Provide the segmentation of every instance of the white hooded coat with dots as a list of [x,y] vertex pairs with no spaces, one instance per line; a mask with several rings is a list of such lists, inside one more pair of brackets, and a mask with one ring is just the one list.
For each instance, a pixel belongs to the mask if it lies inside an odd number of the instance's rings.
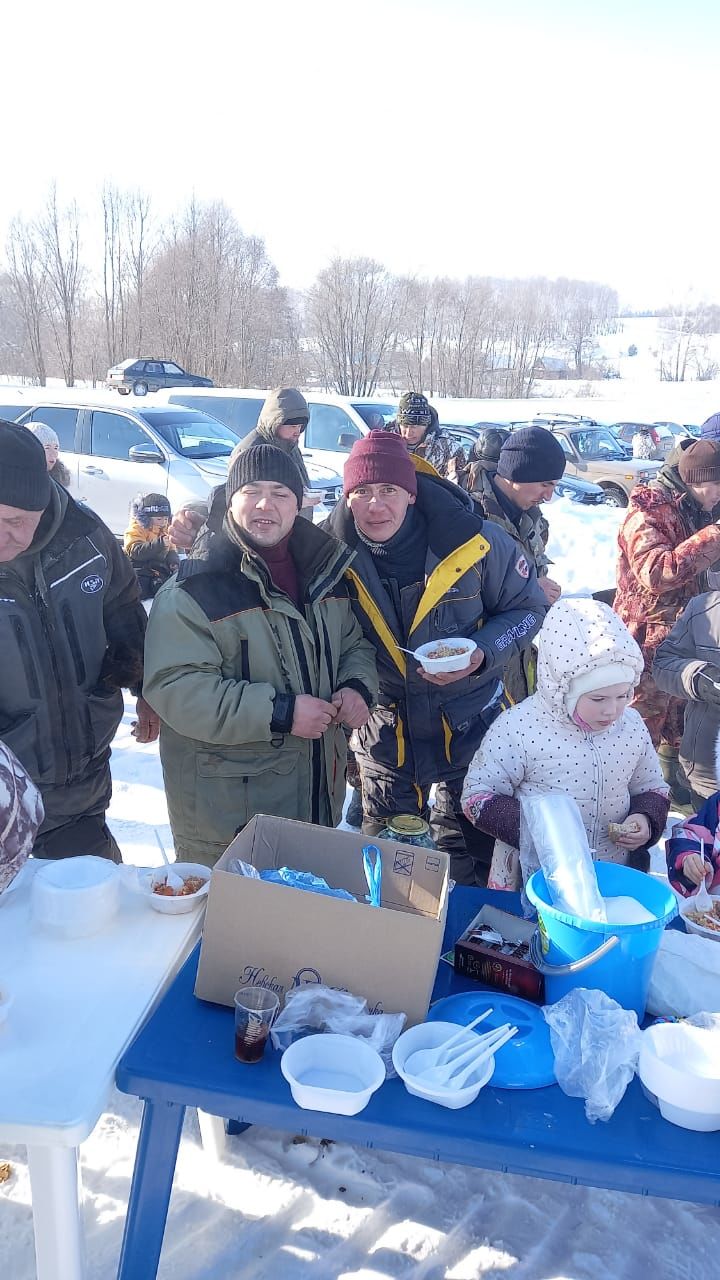
[[[631,798],[650,791],[668,793],[647,728],[637,712],[628,707],[616,722],[601,732],[586,731],[570,717],[565,702],[573,678],[610,663],[631,666],[638,680],[644,664],[639,648],[618,616],[607,606],[590,599],[560,600],[550,609],[538,637],[537,693],[503,713],[492,725],[472,761],[465,780],[461,804],[476,807],[494,795],[520,797],[555,792],[572,795],[579,807],[590,845],[600,860],[626,862],[626,852],[609,840],[608,823],[623,821],[632,810]],[[517,889],[520,883],[519,852],[510,845],[497,840],[489,880],[491,887]]]

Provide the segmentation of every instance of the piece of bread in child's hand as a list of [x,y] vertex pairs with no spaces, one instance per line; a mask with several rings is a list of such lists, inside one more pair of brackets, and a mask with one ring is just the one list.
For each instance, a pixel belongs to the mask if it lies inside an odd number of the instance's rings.
[[617,842],[619,838],[626,836],[639,834],[641,830],[640,824],[634,819],[631,820],[627,819],[621,823],[610,822],[608,825],[608,833],[609,839],[613,842]]

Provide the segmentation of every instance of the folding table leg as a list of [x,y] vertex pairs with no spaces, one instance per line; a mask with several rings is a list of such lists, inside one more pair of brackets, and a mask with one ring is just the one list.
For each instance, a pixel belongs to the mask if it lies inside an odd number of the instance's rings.
[[34,1226],[37,1280],[81,1280],[85,1273],[84,1245],[81,1220],[81,1193],[78,1152],[77,1148],[55,1146],[28,1146],[27,1152],[31,1186]]
[[185,1111],[185,1106],[145,1100],[117,1278],[121,1280],[154,1280],[157,1274]]
[[210,1159],[216,1162],[221,1160],[224,1154],[226,1143],[225,1123],[222,1118],[206,1112],[199,1108],[197,1112],[201,1138],[203,1149]]

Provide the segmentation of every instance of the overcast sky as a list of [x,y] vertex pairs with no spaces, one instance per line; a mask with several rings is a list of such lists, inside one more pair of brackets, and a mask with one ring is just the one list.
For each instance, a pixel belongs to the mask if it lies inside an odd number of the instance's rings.
[[720,300],[720,257],[715,250],[718,224],[718,58],[720,54],[720,4],[715,0],[330,0],[220,0],[99,4],[81,0],[5,4],[2,15],[3,117],[0,190],[0,244],[13,213],[34,214],[54,177],[62,200],[76,198],[84,211],[97,208],[103,180],[147,190],[160,217],[181,206],[193,191],[200,200],[225,199],[246,231],[261,234],[287,286],[304,287],[333,254],[371,254],[393,271],[424,275],[572,276],[611,283],[629,304],[650,307],[687,294]]

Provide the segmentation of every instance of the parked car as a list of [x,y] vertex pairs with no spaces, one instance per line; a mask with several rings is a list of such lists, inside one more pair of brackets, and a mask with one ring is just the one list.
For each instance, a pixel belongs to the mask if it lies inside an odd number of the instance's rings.
[[567,457],[566,475],[596,482],[605,492],[606,500],[611,506],[626,507],[635,484],[649,481],[655,476],[660,466],[659,462],[634,459],[627,456],[624,447],[607,426],[582,416],[548,414],[526,421],[509,424],[512,429],[530,425],[545,426],[556,434]]
[[642,422],[617,422],[609,425],[613,433],[629,448],[632,455],[632,440],[634,436],[641,428],[646,427],[653,436],[654,444],[653,456],[656,460],[663,461],[683,439],[688,439],[688,433],[685,428],[678,424]]
[[[599,485],[566,473],[555,486],[555,496],[567,498],[585,505],[599,505],[607,503],[606,493]],[[499,422],[480,422],[472,426],[447,424],[443,424],[443,430],[461,445],[469,457],[473,446],[480,432],[488,428],[497,428],[508,430],[507,424]]]
[[164,388],[187,387],[213,387],[213,380],[188,373],[172,360],[155,359],[128,359],[112,367],[108,371],[105,385],[111,390],[116,390],[123,395],[128,395],[132,391],[140,397]]
[[[42,403],[23,413],[18,420],[25,424],[36,420],[51,426],[59,437],[62,460],[71,472],[70,489],[74,497],[86,502],[119,537],[126,529],[130,502],[140,492],[158,492],[166,494],[174,511],[188,501],[205,500],[212,489],[226,479],[229,456],[239,439],[238,434],[208,414],[173,404],[112,407],[106,402],[87,402]],[[343,492],[340,476],[314,463],[308,467],[312,489],[321,493],[322,501],[315,509],[315,518],[324,518]]]
[[[300,440],[300,447],[307,466],[311,463],[327,468],[334,474],[340,475],[353,444],[374,427],[373,414],[382,417],[384,425],[393,420],[397,412],[397,402],[381,397],[346,397],[329,393],[307,392],[306,397],[310,412],[310,421]],[[259,389],[233,388],[216,388],[207,391],[193,390],[162,392],[161,397],[169,403],[180,404],[214,415],[242,438],[256,426],[267,391]]]

